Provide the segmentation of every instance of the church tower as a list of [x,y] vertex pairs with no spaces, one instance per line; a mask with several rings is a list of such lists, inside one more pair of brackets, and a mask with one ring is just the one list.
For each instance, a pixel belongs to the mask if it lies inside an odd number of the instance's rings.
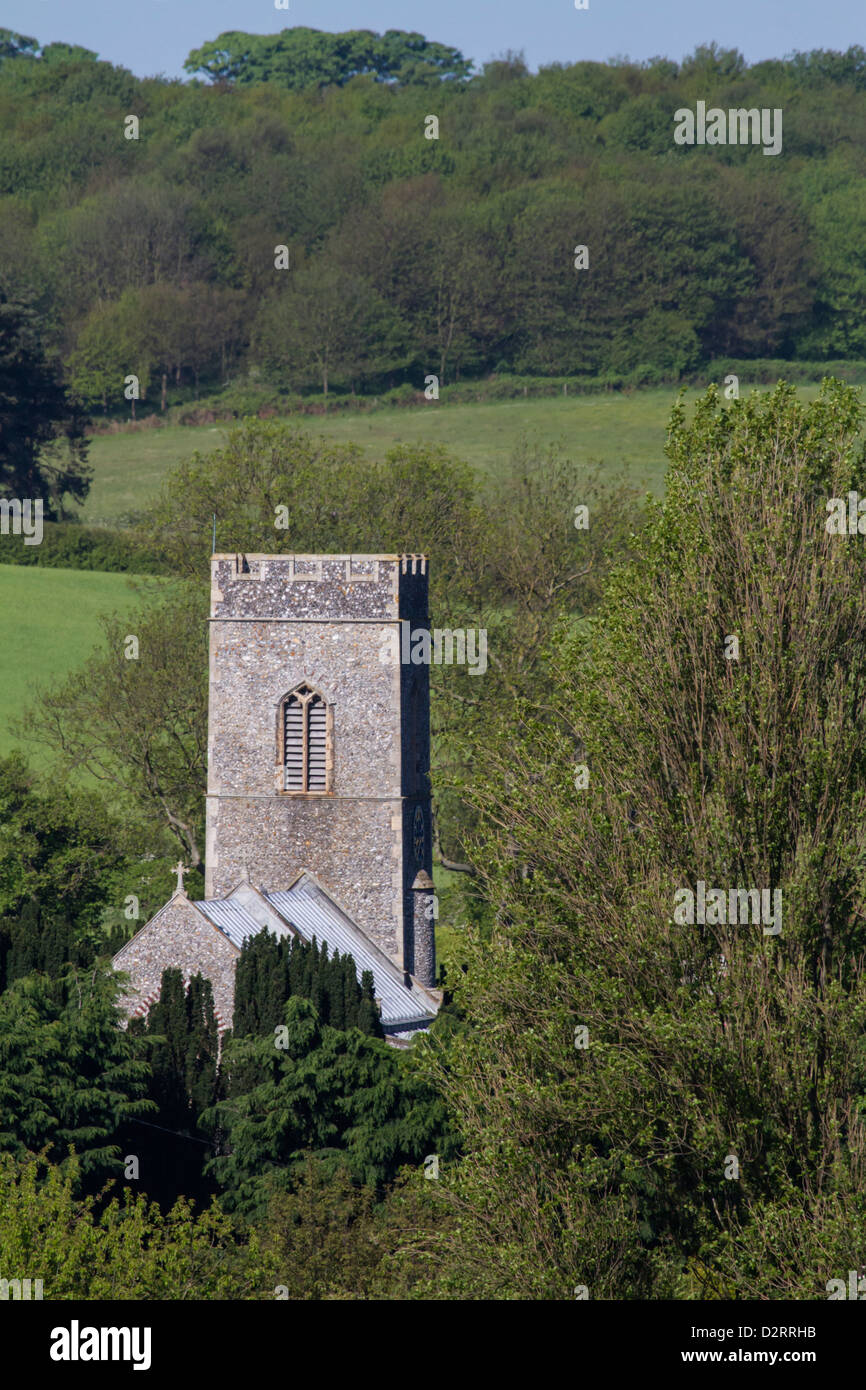
[[408,662],[410,625],[428,626],[428,574],[424,555],[212,555],[206,870],[206,899],[223,898],[245,879],[266,893],[287,890],[303,871],[310,872],[393,962],[424,986],[435,984],[435,966],[430,815],[429,665]]

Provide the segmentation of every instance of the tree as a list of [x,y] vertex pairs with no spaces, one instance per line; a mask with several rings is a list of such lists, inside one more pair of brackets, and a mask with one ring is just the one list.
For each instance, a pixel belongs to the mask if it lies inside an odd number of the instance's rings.
[[5,28],[0,28],[0,62],[4,62],[12,58],[24,57],[29,58],[34,58],[39,47],[38,40],[21,35]]
[[96,62],[99,56],[96,52],[77,45],[72,45],[62,42],[55,42],[42,47],[39,56],[41,61],[51,65],[66,63]]
[[[81,403],[89,409],[100,403],[104,412],[124,403],[128,376],[135,374],[142,400],[150,383],[152,353],[143,331],[140,293],[129,289],[117,301],[95,305],[82,328],[69,362],[69,377],[70,389]],[[133,419],[135,415],[135,398],[131,398]]]
[[87,496],[92,474],[87,465],[87,442],[84,437],[84,419],[67,395],[57,368],[46,355],[36,314],[26,300],[10,298],[0,287],[0,498],[42,499],[45,519],[56,520],[64,516],[68,508],[67,498],[80,505]]
[[[736,245],[733,227],[722,206],[707,201],[706,190],[697,180],[660,173],[652,188],[622,180],[615,184],[556,186],[537,199],[515,220],[506,273],[510,321],[514,324],[518,346],[515,353],[517,369],[537,374],[629,372],[648,364],[675,376],[686,371],[716,346],[717,325],[731,301],[750,284],[748,262]],[[589,268],[575,269],[576,246],[589,247]]]
[[285,1006],[283,1017],[286,1031],[276,1047],[274,1033],[233,1040],[227,1045],[224,1066],[230,1077],[243,1076],[244,1090],[232,1083],[229,1097],[204,1116],[205,1125],[225,1132],[220,1153],[207,1164],[224,1189],[226,1206],[251,1214],[263,1210],[274,1187],[290,1190],[310,1153],[328,1163],[331,1170],[345,1164],[356,1180],[373,1187],[390,1181],[404,1163],[419,1163],[438,1144],[437,1152],[454,1151],[443,1125],[443,1106],[414,1074],[407,1058],[377,1038],[365,1037],[356,1029],[346,1032],[324,1025],[310,999],[292,997]]
[[218,376],[224,381],[229,367],[234,364],[247,332],[243,324],[244,296],[238,291],[210,285],[202,280],[179,286],[161,282],[146,287],[138,292],[138,332],[147,357],[163,374],[162,409],[165,409],[165,381],[170,375],[180,385],[183,369],[192,374],[197,394],[201,376]]
[[[206,232],[193,192],[176,189],[162,177],[148,179],[122,178],[57,214],[45,230],[52,250],[50,273],[54,295],[67,317],[78,327],[96,307],[120,300],[126,291],[205,278],[210,263]],[[136,344],[142,346],[141,329],[137,329]],[[125,303],[130,308],[137,304],[133,298]]]
[[[790,386],[725,405],[711,388],[688,425],[681,405],[671,419],[668,486],[589,624],[563,631],[554,655],[556,719],[540,720],[517,706],[498,734],[487,731],[493,766],[476,782],[485,831],[476,858],[498,916],[488,940],[468,939],[457,998],[474,1026],[420,1053],[474,1159],[440,1182],[442,1196],[460,1216],[460,1238],[442,1237],[438,1287],[468,1296],[569,1298],[577,1280],[598,1297],[814,1297],[866,1235],[863,1034],[866,987],[859,965],[866,943],[866,881],[860,831],[866,788],[866,557],[859,546],[826,530],[827,497],[845,497],[863,475],[856,392],[829,381],[812,405],[801,404]],[[781,935],[754,922],[689,924],[673,913],[680,892],[699,883],[721,888],[781,890]],[[574,789],[577,761],[590,768],[589,785]]]
[[86,964],[93,954],[89,941],[78,936],[69,917],[54,910],[47,911],[34,901],[26,904],[17,916],[4,919],[0,924],[0,989],[17,979],[36,971],[57,979],[67,964]]
[[481,214],[468,211],[463,200],[449,200],[441,174],[431,172],[385,187],[379,203],[371,203],[359,213],[353,208],[329,244],[328,254],[335,261],[354,266],[397,315],[408,333],[406,361],[420,374],[419,385],[427,372],[436,373],[443,385],[449,368],[456,374],[461,365],[477,370],[492,342],[496,343],[504,327],[503,294],[500,245]]
[[117,1000],[121,986],[111,970],[97,968],[82,974],[73,968],[58,982],[34,974],[15,981],[0,998],[0,1149],[21,1159],[28,1153],[45,1153],[52,1162],[67,1165],[70,1146],[77,1152],[82,1177],[88,1179],[119,1171],[121,1159],[116,1133],[123,1121],[155,1108],[145,1097],[149,1068],[136,1041],[121,1029]]
[[[740,249],[748,256],[751,269],[748,286],[743,286],[726,318],[727,341],[716,340],[723,351],[744,356],[789,356],[804,325],[814,322],[817,271],[811,239],[804,234],[801,215],[780,192],[752,178],[745,179],[739,170],[726,169],[722,176],[726,205],[734,219]],[[843,242],[843,235],[833,239],[837,250]]]
[[383,36],[369,31],[352,31],[335,34],[299,26],[266,36],[230,31],[190,53],[183,67],[190,73],[204,72],[212,81],[233,82],[240,86],[271,82],[296,90],[325,85],[342,85],[358,75],[367,74],[377,81],[423,82],[432,80],[467,78],[472,67],[455,48],[429,41],[419,34],[389,29]]
[[125,879],[124,892],[141,891],[137,873],[127,858],[128,846],[120,825],[94,793],[71,789],[56,781],[44,787],[18,754],[0,761],[0,987],[35,968],[53,975],[66,960],[90,960],[103,944],[101,921],[106,907],[116,895],[116,877]]
[[188,1127],[190,1104],[186,1083],[186,1057],[188,1041],[186,994],[180,970],[168,968],[162,973],[159,1000],[149,1009],[145,1034],[155,1035],[157,1040],[151,1050],[151,1064],[153,1075],[151,1097],[157,1105],[161,1124],[177,1131]]
[[375,1192],[353,1182],[344,1166],[332,1171],[309,1156],[300,1170],[295,1190],[276,1189],[268,1200],[267,1211],[261,1223],[263,1255],[273,1261],[274,1282],[286,1289],[289,1299],[320,1300],[327,1297],[369,1297],[382,1252],[374,1209]]
[[499,301],[501,294],[501,283],[491,256],[490,238],[480,234],[461,211],[443,210],[431,220],[429,232],[430,242],[424,256],[431,282],[429,301],[423,312],[423,345],[427,356],[435,365],[440,384],[445,384],[447,371],[450,367],[456,376],[462,364],[477,371],[484,358],[484,344],[493,338],[500,323]]
[[178,968],[166,968],[162,974],[159,998],[149,1009],[144,1026],[136,1030],[150,1041],[152,1080],[148,1094],[158,1108],[159,1123],[171,1130],[195,1134],[201,1113],[219,1099],[218,1065],[218,1033],[210,981],[197,973],[186,988]]
[[393,308],[360,276],[339,266],[316,263],[293,273],[286,291],[265,303],[257,323],[255,350],[270,374],[284,374],[292,384],[307,385],[319,378],[326,399],[330,383],[339,379],[353,383],[394,370],[408,363],[405,326]]
[[859,181],[850,181],[843,186],[830,189],[811,205],[810,214],[819,267],[813,315],[808,327],[804,327],[798,342],[798,352],[825,359],[834,355],[859,356],[866,352],[866,330],[863,323],[863,305],[866,292],[866,259],[862,241],[866,233],[866,196]]
[[[29,1154],[17,1160],[10,1154],[0,1154],[0,1268],[33,1272],[42,1279],[45,1299],[140,1300],[170,1301],[196,1299],[250,1298],[265,1290],[262,1265],[216,1205],[194,1215],[189,1202],[181,1198],[166,1214],[129,1185],[120,1196],[98,1203],[93,1196],[79,1197],[82,1165],[74,1158],[61,1168]],[[269,1297],[276,1280],[270,1279]]]
[[[436,598],[465,587],[481,537],[483,516],[474,499],[474,480],[467,466],[449,458],[445,450],[431,445],[400,445],[389,451],[383,463],[371,462],[355,444],[341,445],[311,435],[293,423],[249,418],[228,432],[226,447],[182,462],[168,477],[161,498],[146,521],[146,534],[174,573],[199,583],[208,570],[213,516],[217,519],[217,547],[245,550],[348,552],[374,548],[400,553],[418,546],[420,537],[435,561],[431,575]],[[288,507],[288,527],[274,526],[277,506]]]
[[[353,1180],[344,1165],[334,1167],[309,1156],[299,1168],[292,1190],[274,1188],[256,1232],[259,1257],[264,1268],[273,1271],[268,1282],[291,1300],[406,1299],[428,1290],[423,1244],[433,1225],[448,1218],[430,1191],[437,1183],[414,1179],[410,1169],[400,1176],[385,1196]],[[404,1258],[407,1247],[412,1249],[412,1258]]]
[[371,972],[365,972],[359,985],[352,955],[336,952],[329,958],[327,944],[307,943],[301,937],[278,938],[268,931],[262,931],[245,941],[236,967],[233,1037],[271,1035],[282,1020],[286,1002],[291,996],[312,1000],[322,1021],[337,1029],[357,1028],[367,1035],[381,1038],[382,1032]]
[[845,52],[818,49],[805,52],[796,52],[786,64],[786,70],[795,76],[799,84],[821,86],[827,84],[849,84],[862,91],[866,88],[866,50],[860,45],[851,45]]
[[[26,735],[37,740],[48,738],[61,766],[70,771],[83,769],[135,808],[152,830],[163,826],[181,846],[194,868],[200,864],[207,751],[207,692],[206,611],[200,591],[181,586],[165,604],[144,611],[131,634],[129,617],[105,621],[106,649],[97,651],[82,670],[72,675],[61,687],[38,700],[21,724]],[[131,655],[130,636],[138,643],[134,659]]]

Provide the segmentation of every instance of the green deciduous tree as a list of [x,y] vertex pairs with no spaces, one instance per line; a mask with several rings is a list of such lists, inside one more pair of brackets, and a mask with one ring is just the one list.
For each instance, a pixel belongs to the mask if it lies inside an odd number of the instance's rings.
[[90,313],[80,332],[68,366],[70,389],[83,405],[92,408],[98,404],[106,411],[123,403],[126,398],[127,378],[134,374],[143,400],[149,386],[153,359],[151,349],[142,330],[139,292],[129,289],[116,301],[97,304]]
[[[819,1297],[866,1234],[863,1034],[865,1017],[866,877],[860,829],[866,792],[866,557],[856,538],[826,532],[827,501],[863,484],[857,394],[829,382],[813,405],[800,404],[791,387],[724,406],[713,389],[702,400],[690,425],[679,407],[671,420],[669,485],[589,625],[564,632],[554,656],[556,720],[516,706],[498,734],[488,731],[493,767],[475,783],[488,830],[476,856],[499,916],[488,941],[470,938],[458,997],[473,1027],[424,1050],[472,1160],[439,1185],[460,1213],[460,1239],[442,1238],[441,1287],[467,1295],[570,1298],[580,1282],[595,1296]],[[768,935],[760,924],[679,924],[675,894],[700,882],[725,889],[781,890],[781,935]],[[575,765],[590,768],[589,786],[576,786]]]
[[215,81],[228,81],[242,86],[270,81],[295,90],[333,84],[341,85],[358,75],[368,74],[377,81],[422,82],[445,78],[466,78],[472,67],[455,48],[426,40],[421,34],[390,30],[381,36],[371,31],[352,31],[334,34],[297,25],[276,35],[259,35],[230,31],[190,53],[183,67],[191,73],[202,72]]
[[[60,763],[69,772],[82,768],[134,807],[152,828],[165,827],[181,846],[195,868],[201,861],[203,805],[207,739],[207,657],[206,614],[199,591],[181,587],[163,606],[145,610],[137,622],[114,618],[105,622],[106,643],[80,672],[74,673],[62,687],[37,702],[22,725],[34,739],[49,739]],[[137,648],[130,647],[130,636],[138,642]]]
[[3,27],[0,31],[0,61],[18,57],[34,57],[39,47],[38,40],[18,34]]
[[394,308],[377,293],[373,285],[348,268],[315,263],[291,273],[284,290],[265,302],[256,324],[254,350],[271,375],[294,387],[320,383],[325,398],[333,381],[355,384],[405,366],[412,355],[406,350],[407,330]]
[[142,1194],[128,1187],[123,1194],[99,1205],[93,1197],[79,1198],[81,1164],[74,1158],[61,1168],[29,1156],[16,1160],[11,1154],[0,1154],[0,1268],[43,1280],[44,1299],[167,1300],[273,1297],[273,1280],[267,1288],[249,1246],[235,1235],[231,1222],[215,1205],[195,1215],[188,1200],[182,1199],[165,1215]]

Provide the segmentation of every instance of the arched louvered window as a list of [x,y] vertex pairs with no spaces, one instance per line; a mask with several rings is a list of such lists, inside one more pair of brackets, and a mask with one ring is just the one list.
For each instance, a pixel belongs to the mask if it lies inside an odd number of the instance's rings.
[[330,725],[328,708],[321,694],[305,683],[286,696],[281,705],[282,787],[284,791],[297,793],[316,792],[324,793],[330,790]]

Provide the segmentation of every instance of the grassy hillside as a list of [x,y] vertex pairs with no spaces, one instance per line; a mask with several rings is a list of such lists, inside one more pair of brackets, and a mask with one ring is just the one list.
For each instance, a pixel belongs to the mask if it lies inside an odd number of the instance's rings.
[[[416,408],[385,408],[365,414],[336,414],[331,417],[298,417],[300,425],[311,433],[346,442],[355,441],[374,458],[381,458],[398,441],[434,440],[475,467],[482,476],[494,478],[507,462],[518,440],[523,436],[539,447],[558,440],[578,461],[601,460],[614,472],[623,469],[641,490],[661,494],[666,465],[663,450],[667,421],[677,393],[670,387],[630,393],[454,405],[436,403]],[[205,452],[221,446],[227,425],[195,427],[172,427],[98,436],[91,441],[90,457],[96,473],[82,519],[100,524],[144,508],[157,493],[163,476],[180,460],[199,450]],[[817,384],[799,387],[803,399],[814,399]],[[699,392],[687,391],[686,401],[693,401]],[[747,381],[741,381],[741,392],[750,389]]]
[[[17,744],[9,729],[9,720],[22,714],[34,688],[50,686],[80,664],[102,637],[98,619],[106,613],[131,611],[139,606],[144,596],[152,596],[163,581],[151,579],[130,580],[119,574],[0,565],[0,646],[5,656],[0,671],[0,756]],[[25,750],[33,762],[42,761],[31,744]]]
[[[443,444],[454,456],[467,460],[483,476],[493,477],[504,467],[521,435],[542,446],[559,439],[578,460],[602,459],[614,470],[624,467],[642,488],[661,492],[665,463],[662,446],[674,392],[669,388],[635,393],[456,405],[432,403],[425,407],[380,409],[369,413],[297,418],[301,427],[313,434],[360,445],[373,458],[381,458],[395,443],[428,440]],[[195,427],[173,427],[99,436],[91,440],[90,459],[94,467],[94,479],[82,519],[102,523],[145,507],[158,490],[162,478],[180,458],[221,446],[227,425]]]
[[[302,427],[340,441],[355,441],[377,459],[398,441],[434,440],[475,466],[481,478],[496,478],[521,436],[540,447],[557,440],[578,461],[603,460],[613,473],[622,469],[641,489],[661,493],[666,463],[663,452],[666,425],[675,394],[670,388],[605,395],[401,409],[384,409],[365,415],[301,418]],[[9,656],[0,672],[0,754],[14,745],[7,720],[21,713],[33,685],[50,685],[84,660],[100,636],[99,615],[134,608],[157,581],[127,578],[119,574],[0,565],[0,640]],[[111,522],[148,504],[157,493],[163,476],[182,458],[221,446],[226,427],[203,426],[144,430],[93,438],[91,456],[96,476],[82,519]],[[818,387],[802,386],[800,395],[812,400]]]

